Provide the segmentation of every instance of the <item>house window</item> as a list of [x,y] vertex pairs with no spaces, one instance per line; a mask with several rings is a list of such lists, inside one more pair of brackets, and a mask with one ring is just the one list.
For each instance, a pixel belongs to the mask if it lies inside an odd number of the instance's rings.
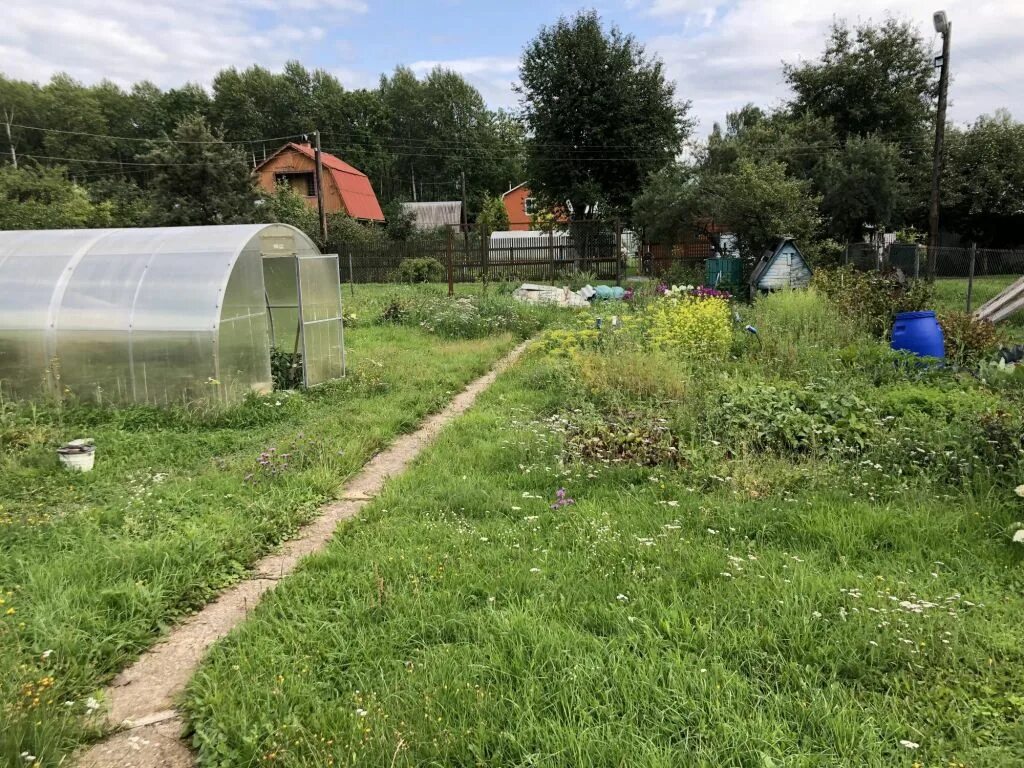
[[308,197],[316,197],[316,192],[315,175],[312,173],[277,173],[275,176],[275,186],[283,184],[291,188],[292,191],[299,195],[304,195]]
[[526,197],[524,204],[524,210],[527,215],[534,215],[536,212],[536,201],[534,197]]

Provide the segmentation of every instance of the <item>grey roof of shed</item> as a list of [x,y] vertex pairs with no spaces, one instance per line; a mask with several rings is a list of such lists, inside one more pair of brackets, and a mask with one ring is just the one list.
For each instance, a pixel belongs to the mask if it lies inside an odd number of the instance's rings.
[[749,285],[756,286],[764,273],[787,244],[791,244],[805,265],[806,261],[796,244],[794,238],[790,237],[782,237],[773,250],[772,248],[765,250],[752,272],[749,281]]
[[442,201],[440,202],[425,202],[403,203],[401,208],[408,213],[416,213],[415,226],[419,229],[431,229],[439,227],[459,227],[462,222],[462,201]]

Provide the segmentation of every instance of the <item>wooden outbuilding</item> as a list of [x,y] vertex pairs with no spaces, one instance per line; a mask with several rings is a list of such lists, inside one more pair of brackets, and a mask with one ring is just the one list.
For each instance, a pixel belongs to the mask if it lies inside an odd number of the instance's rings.
[[793,238],[783,237],[776,246],[765,251],[752,272],[749,283],[752,294],[790,288],[805,288],[809,285],[812,275],[812,271],[796,245]]

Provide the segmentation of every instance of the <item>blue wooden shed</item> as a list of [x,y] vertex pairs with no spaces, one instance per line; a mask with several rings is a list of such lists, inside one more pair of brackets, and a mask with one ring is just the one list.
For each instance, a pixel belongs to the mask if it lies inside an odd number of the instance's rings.
[[812,271],[797,247],[793,238],[781,238],[774,248],[766,250],[752,272],[749,282],[752,294],[759,292],[778,290],[788,288],[806,288],[810,282]]

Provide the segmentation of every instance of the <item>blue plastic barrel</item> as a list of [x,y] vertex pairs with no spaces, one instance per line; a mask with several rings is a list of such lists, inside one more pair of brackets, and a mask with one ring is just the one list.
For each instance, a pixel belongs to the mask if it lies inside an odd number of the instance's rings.
[[919,356],[944,358],[944,335],[933,310],[897,313],[894,323],[891,340],[891,349],[909,351]]

